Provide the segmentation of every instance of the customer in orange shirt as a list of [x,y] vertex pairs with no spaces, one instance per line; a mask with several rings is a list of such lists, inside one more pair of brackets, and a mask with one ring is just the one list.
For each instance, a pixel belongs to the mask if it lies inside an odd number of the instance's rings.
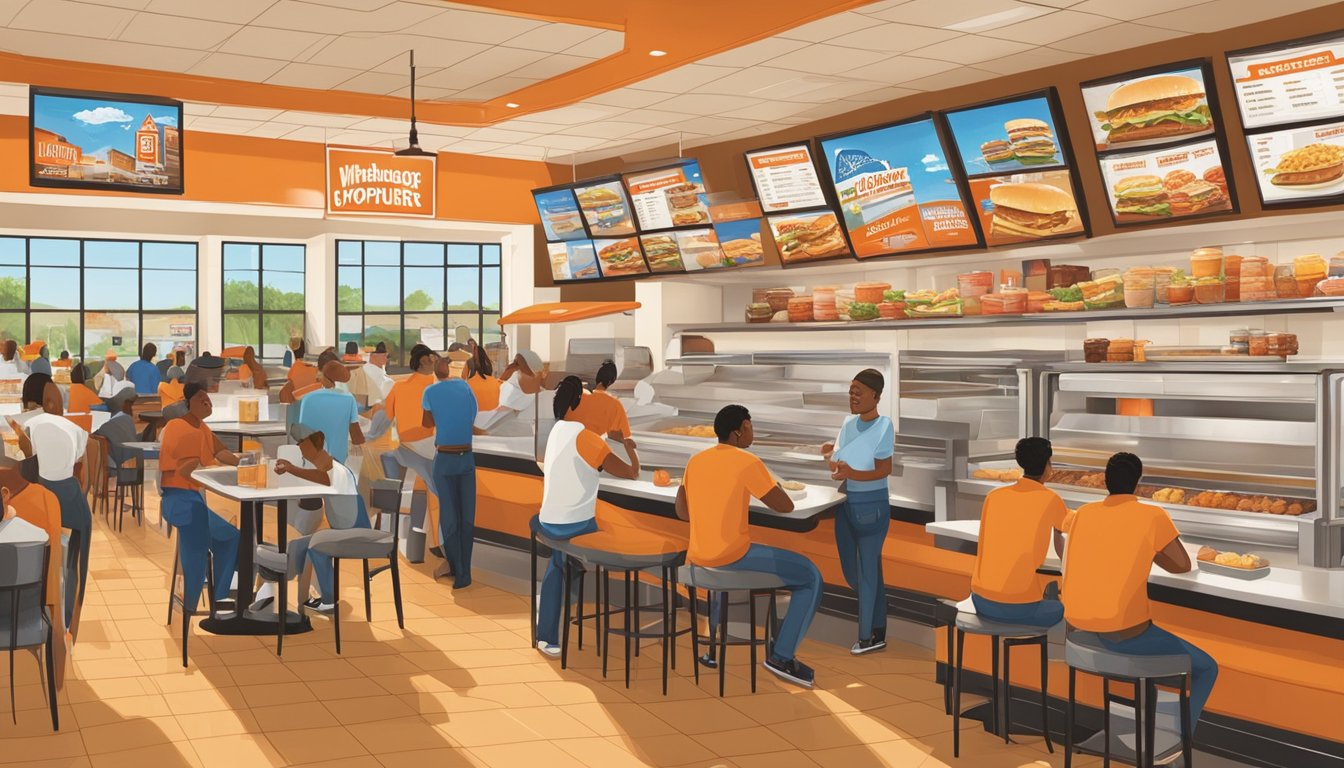
[[286,404],[295,402],[297,398],[296,391],[307,388],[316,383],[319,367],[306,362],[303,358],[306,353],[306,345],[300,339],[293,351],[293,359],[287,375],[287,380],[280,390],[278,397],[279,401]]
[[1058,494],[1042,485],[1042,478],[1049,470],[1053,449],[1046,438],[1028,437],[1016,444],[1016,459],[1024,474],[1015,484],[992,491],[986,498],[982,509],[978,550],[971,587],[976,613],[992,621],[1029,626],[1053,627],[1063,619],[1064,609],[1059,599],[1042,597],[1042,585],[1037,570],[1043,564],[1052,535],[1056,552],[1061,555],[1063,547],[1062,530],[1069,511]]
[[1174,574],[1191,571],[1191,560],[1169,515],[1160,507],[1139,501],[1134,494],[1144,470],[1140,459],[1131,453],[1117,453],[1109,459],[1104,475],[1109,496],[1105,500],[1085,505],[1065,523],[1068,540],[1063,580],[1064,618],[1072,629],[1099,634],[1102,643],[1115,652],[1136,655],[1189,655],[1191,662],[1190,721],[1186,726],[1192,734],[1217,678],[1218,664],[1203,650],[1152,623],[1147,587],[1152,564]]
[[599,367],[594,380],[595,384],[592,392],[584,395],[577,409],[567,415],[565,419],[581,423],[590,431],[616,441],[624,441],[630,437],[630,428],[627,415],[619,400],[606,391],[617,379],[617,370],[613,361],[606,361]]
[[85,369],[82,362],[76,362],[71,368],[71,382],[68,392],[68,413],[89,413],[94,406],[104,406],[103,400],[97,394],[86,382]]
[[473,357],[466,363],[465,378],[477,401],[479,413],[492,411],[499,407],[501,381],[493,376],[493,365],[483,347],[476,345],[471,347]]
[[174,365],[167,370],[166,375],[167,380],[159,384],[158,393],[160,400],[160,410],[183,400],[183,394],[185,373],[181,367]]
[[[814,671],[794,656],[816,613],[822,593],[822,578],[816,566],[803,555],[774,547],[752,543],[748,530],[748,514],[751,497],[757,498],[778,514],[792,513],[795,505],[759,458],[745,450],[753,443],[754,434],[748,410],[740,405],[728,405],[718,412],[713,425],[720,444],[696,454],[688,463],[676,499],[676,515],[690,523],[687,563],[723,570],[777,574],[791,594],[788,608],[764,665],[769,671],[785,680],[809,688],[814,684]],[[718,623],[711,600],[711,623]],[[716,666],[711,656],[700,663]]]

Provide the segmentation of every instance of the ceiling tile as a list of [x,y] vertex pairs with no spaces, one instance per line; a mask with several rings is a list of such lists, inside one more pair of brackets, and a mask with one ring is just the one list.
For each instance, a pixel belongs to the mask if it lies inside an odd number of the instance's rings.
[[872,15],[887,21],[928,27],[943,28],[951,25],[1004,13],[1048,13],[1049,9],[1036,7],[1014,0],[914,0],[889,10],[878,12]]
[[510,76],[489,79],[484,82],[459,91],[452,97],[456,100],[473,101],[483,101],[497,98],[536,84],[540,80],[533,78],[522,78]]
[[778,34],[777,36],[789,39],[801,40],[814,43],[824,42],[845,34],[869,27],[874,24],[872,19],[853,12],[843,12],[810,22]]
[[552,134],[535,138],[523,143],[530,146],[537,146],[553,149],[577,151],[590,149],[604,144],[608,140],[600,138]]
[[958,87],[972,83],[993,79],[999,76],[995,73],[970,67],[962,67],[926,77],[908,81],[903,84],[904,87],[921,91],[936,91]]
[[605,121],[584,124],[565,128],[557,132],[562,135],[584,136],[608,139],[622,138],[646,130],[647,126],[636,123],[617,121]]
[[452,65],[488,49],[488,45],[473,43],[456,43],[450,46],[432,38],[416,35],[396,35],[369,36],[351,35],[336,37],[304,60],[308,63],[364,69],[375,69],[379,72],[409,76],[409,51],[415,50],[417,67],[420,75],[428,75],[436,69]]
[[610,30],[604,30],[595,36],[573,46],[564,52],[595,59],[602,58],[619,53],[624,49],[624,34],[618,31]]
[[715,135],[740,130],[758,125],[761,121],[738,118],[711,117],[697,117],[692,119],[670,124],[667,127],[679,130]]
[[871,104],[893,101],[920,93],[912,89],[895,86],[888,86],[859,93],[843,99],[852,103]]
[[759,99],[752,99],[735,96],[696,93],[679,95],[655,105],[659,110],[697,115],[710,115],[742,106],[749,106],[760,101]]
[[155,46],[112,40],[102,40],[91,38],[73,38],[67,35],[6,28],[0,28],[0,50],[6,50],[25,55],[58,59],[69,59],[72,44],[78,47],[80,62],[126,66],[129,61],[141,68],[183,72],[205,57],[205,52],[161,45]]
[[383,133],[348,131],[331,131],[327,143],[343,145],[375,147],[391,147],[406,142],[406,137],[394,137]]
[[815,44],[766,62],[770,66],[812,73],[831,74],[851,73],[865,66],[881,60],[886,57],[880,53],[823,44]]
[[1001,74],[1014,74],[1052,66],[1084,58],[1086,55],[1043,47],[976,64],[978,68]]
[[553,54],[509,72],[509,76],[544,80],[574,70],[592,63],[592,59],[565,54]]
[[489,48],[462,61],[420,78],[428,86],[461,89],[468,88],[507,74],[520,67],[534,62],[546,56],[544,52],[527,51],[499,46]]
[[304,0],[304,2],[315,5],[361,11],[375,11],[389,4],[393,0]]
[[508,39],[508,45],[512,47],[556,53],[564,51],[596,36],[604,30],[570,24],[546,24]]
[[975,35],[965,35],[960,37],[912,51],[912,55],[962,64],[972,64],[1032,49],[1030,44]]
[[889,58],[874,64],[856,68],[849,73],[851,77],[872,81],[899,84],[911,79],[923,77],[956,68],[957,64],[909,55],[902,55]]
[[461,126],[452,126],[420,122],[418,124],[418,130],[422,138],[426,136],[431,136],[447,138],[460,138],[465,136],[470,133],[473,129],[469,127]]
[[414,31],[419,34],[449,40],[457,40],[490,44],[494,45],[547,25],[543,22],[500,13],[487,13],[447,8],[423,23],[418,23]]
[[213,53],[198,62],[187,71],[191,74],[219,78],[253,82],[263,82],[285,66],[286,62],[272,59],[224,53]]
[[622,110],[615,108],[596,106],[584,106],[572,105],[521,116],[509,122],[516,123],[526,123],[533,122],[572,125],[609,118],[619,114]]
[[337,90],[380,95],[386,95],[407,85],[408,76],[374,72],[364,72],[336,85]]
[[730,68],[709,66],[701,64],[688,64],[637,82],[627,87],[638,90],[671,93],[683,93],[709,82],[731,74],[737,70]]
[[186,127],[196,131],[202,131],[215,133],[238,134],[243,134],[262,125],[264,121],[231,119],[212,116],[193,118]]
[[[106,6],[122,8],[134,10],[144,10],[151,0],[79,0],[81,3],[88,4]],[[29,0],[18,0],[17,5],[22,5]]]
[[1106,17],[1067,10],[1063,10],[1018,23],[980,33],[985,36],[1011,40],[1038,45],[1044,45],[1114,24],[1113,20]]
[[855,9],[854,12],[869,15],[877,15],[909,3],[912,0],[885,0],[881,2],[872,2]]
[[284,110],[235,106],[229,105],[220,105],[214,107],[210,115],[214,117],[230,118],[265,122],[273,119],[284,113]]
[[960,32],[894,23],[881,23],[832,39],[830,44],[888,53],[898,53],[911,51],[928,45],[953,39],[963,35]]
[[664,125],[685,120],[692,116],[684,114],[651,109],[641,109],[627,112],[619,116],[619,120],[647,125]]
[[329,89],[359,74],[360,70],[337,67],[322,66],[304,63],[290,63],[266,81],[269,84],[316,89]]
[[508,144],[517,144],[540,137],[544,134],[504,129],[495,127],[488,127],[473,130],[464,137],[466,140],[487,141]]
[[276,0],[151,0],[144,9],[153,12],[190,18],[241,24],[248,23],[277,2]]
[[1057,8],[1072,8],[1079,4],[1083,0],[1033,0],[1036,4],[1046,5]]
[[235,24],[142,12],[137,14],[118,36],[120,40],[149,44],[158,44],[170,40],[179,46],[207,50],[215,48],[241,27]]
[[447,145],[443,151],[448,151],[466,154],[478,154],[503,148],[508,145],[493,142],[473,141],[457,141]]
[[303,126],[332,128],[346,128],[361,121],[363,118],[353,116],[295,111],[287,111],[271,119],[274,122],[285,123]]
[[203,104],[192,102],[184,102],[183,110],[184,112],[184,119],[210,115],[219,107],[211,104]]
[[309,127],[299,127],[283,135],[283,138],[288,140],[312,142],[326,142],[327,129],[320,127]]
[[752,106],[719,113],[723,117],[732,117],[765,121],[772,121],[793,116],[809,106],[797,102],[787,101],[765,101]]
[[814,120],[819,120],[859,109],[859,106],[849,102],[841,101],[827,103],[813,106],[798,113],[798,117]]
[[[66,0],[42,0],[38,2],[29,2],[7,26],[16,29],[48,32],[52,30],[75,32],[84,36],[105,39],[111,37],[133,19],[137,13],[131,10],[102,6],[88,6]],[[72,30],[69,23],[73,19],[79,19],[79,25]]]
[[797,71],[766,66],[752,66],[695,88],[694,93],[723,94],[730,96],[748,96],[760,91],[772,90],[771,96],[778,98],[782,92],[790,90],[789,86],[808,76]]
[[317,9],[301,0],[278,0],[250,23],[257,25],[280,29],[338,35],[349,33],[382,33],[397,32],[413,27],[422,34],[429,34],[427,22],[446,11],[430,7],[393,1],[378,11],[363,12],[332,8]]
[[1072,10],[1100,15],[1121,20],[1133,20],[1152,15],[1172,11],[1207,2],[1207,0],[1127,0],[1121,3],[1114,0],[1084,0],[1073,6]]
[[292,60],[317,42],[325,38],[321,35],[311,34],[259,27],[245,26],[240,29],[219,48],[221,52],[250,56],[256,56],[287,60]]
[[489,156],[508,159],[531,160],[543,160],[547,155],[547,149],[543,147],[537,147],[521,145],[514,145],[490,152]]
[[1142,24],[1194,33],[1203,33],[1253,23],[1275,17],[1320,7],[1324,4],[1318,0],[1275,0],[1268,2],[1257,0],[1220,0],[1182,9],[1150,16],[1139,19]]
[[[405,134],[409,129],[409,119],[381,118],[369,118],[351,124],[345,127],[351,131],[393,133]],[[427,127],[423,124],[419,124],[418,129],[422,131]]]
[[1050,44],[1052,48],[1073,52],[1094,55],[1134,48],[1182,36],[1178,31],[1140,25],[1132,23],[1120,23]]
[[[883,85],[879,82],[846,78],[839,82],[831,83],[814,90],[801,90],[792,98],[801,104],[820,103],[836,99],[843,99],[871,91]],[[806,86],[808,82],[826,80],[825,76],[806,76],[802,85]],[[781,98],[781,94],[770,92],[770,98]]]
[[588,97],[587,101],[595,104],[634,109],[650,106],[666,98],[666,94],[658,92],[636,90],[631,88],[622,88],[599,94]]
[[6,26],[30,0],[0,0],[0,26]]
[[753,42],[701,60],[699,63],[712,66],[735,67],[749,67],[770,60],[807,46],[807,41],[789,39],[778,37],[770,37]]

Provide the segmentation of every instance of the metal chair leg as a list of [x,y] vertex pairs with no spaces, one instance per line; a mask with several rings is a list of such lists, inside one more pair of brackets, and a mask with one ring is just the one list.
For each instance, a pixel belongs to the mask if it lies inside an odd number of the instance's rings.
[[1048,658],[1047,637],[1043,635],[1040,641],[1040,663],[1041,667],[1040,686],[1040,692],[1042,719],[1042,733],[1048,751],[1053,755],[1054,749],[1050,732],[1048,694]]
[[1076,670],[1070,666],[1068,670],[1068,700],[1066,708],[1065,743],[1064,768],[1072,768],[1073,742],[1073,734],[1076,698]]
[[281,656],[283,648],[283,642],[285,637],[288,611],[287,604],[288,583],[287,574],[281,574],[277,588],[278,597],[277,608],[277,657]]
[[579,603],[577,615],[578,633],[578,649],[582,651],[584,640],[584,619],[585,617],[583,605],[586,569],[580,571],[578,575],[578,601]]
[[[47,696],[52,721],[53,731],[59,731],[59,721],[57,695],[55,680],[53,642],[54,642],[52,625],[48,621],[46,645],[43,652],[47,682]],[[14,678],[11,673],[11,684]],[[60,642],[65,642],[63,637]]]
[[954,650],[953,645],[955,629],[955,624],[949,623],[946,627],[946,670],[944,682],[944,694],[945,714],[950,716],[952,712],[952,692],[953,660]]
[[399,577],[398,554],[394,548],[389,559],[394,598],[394,604],[399,628],[404,630],[404,621],[400,579]]
[[602,576],[603,592],[603,603],[604,627],[602,642],[602,675],[605,680],[607,676],[611,627],[610,628],[611,619],[610,596],[611,598],[610,571],[604,571]]
[[371,622],[371,589],[369,567],[369,561],[365,558],[362,562],[364,579],[363,580],[366,615],[366,621]]
[[332,578],[334,608],[333,609],[333,626],[336,652],[339,656],[341,652],[340,614],[340,558],[333,558],[333,580]]
[[950,631],[954,631],[956,635],[956,657],[953,684],[953,696],[952,715],[954,723],[954,758],[959,756],[961,705],[961,697],[963,681],[963,668],[965,633],[954,626],[950,626]]
[[751,671],[750,669],[751,690],[754,694],[756,690],[757,666],[756,610],[756,599],[757,595],[749,592],[748,596],[749,608],[750,632],[749,641]]
[[727,592],[721,592],[720,597],[720,618],[718,630],[719,650],[719,656],[717,660],[719,673],[719,689],[720,697],[724,697],[726,681],[726,654],[728,631],[728,600],[729,596]]
[[[1003,702],[1001,724],[1004,744],[1010,744],[1010,714],[1012,686],[1010,670],[1011,651],[1012,645],[1006,639],[1003,643],[1003,670],[1004,674],[1003,687]],[[996,646],[999,642],[999,637],[991,637]]]
[[1000,667],[999,638],[995,636],[989,636],[992,648],[991,656],[992,678],[992,704],[991,711],[992,723],[990,728],[991,732],[997,735],[997,730],[1002,710],[1000,700]]
[[629,689],[630,681],[630,666],[632,631],[631,621],[632,617],[631,609],[632,595],[632,573],[629,569],[624,574],[624,625],[623,629],[625,657],[625,686]]
[[537,565],[538,549],[538,544],[535,532],[530,536],[531,544],[531,568],[529,613],[530,611],[531,644],[535,649],[537,642],[538,600],[538,589],[537,585],[538,569]]
[[1155,736],[1157,713],[1157,685],[1151,680],[1147,680],[1145,687],[1146,702],[1144,715],[1146,732],[1145,739],[1146,750],[1145,761],[1150,768],[1155,765]]
[[1110,768],[1110,702],[1109,685],[1110,679],[1103,676],[1103,768]]
[[690,612],[692,643],[694,680],[698,687],[700,679],[700,667],[699,640],[698,603],[697,590],[692,585],[688,590],[690,601]]
[[1133,681],[1134,691],[1133,706],[1135,733],[1135,768],[1144,768],[1145,764],[1144,758],[1146,753],[1145,749],[1146,723],[1145,719],[1147,710],[1146,703],[1147,693],[1144,679],[1137,679]]
[[672,671],[676,670],[677,640],[678,575],[676,567],[669,567],[670,581],[669,598],[671,602],[669,610],[670,630],[670,663]]
[[1190,680],[1189,676],[1182,676],[1180,691],[1181,741],[1184,768],[1192,768],[1193,762],[1193,745],[1191,715],[1191,706],[1189,694]]
[[663,567],[661,575],[662,609],[661,633],[662,657],[662,689],[663,695],[667,695],[669,664],[669,647],[671,639],[669,635],[670,618],[669,613],[670,600],[669,595],[669,576],[667,567]]
[[631,575],[631,597],[635,634],[634,643],[634,657],[639,658],[641,651],[641,642],[642,624],[639,591],[640,582],[638,570]]

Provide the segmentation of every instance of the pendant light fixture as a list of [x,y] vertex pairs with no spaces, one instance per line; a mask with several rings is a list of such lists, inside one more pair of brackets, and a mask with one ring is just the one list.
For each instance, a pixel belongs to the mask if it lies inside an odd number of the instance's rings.
[[416,157],[435,156],[435,153],[424,150],[419,146],[415,110],[415,90],[416,72],[413,49],[410,53],[411,95],[411,108],[409,138],[409,146],[393,153],[397,156],[412,156]]

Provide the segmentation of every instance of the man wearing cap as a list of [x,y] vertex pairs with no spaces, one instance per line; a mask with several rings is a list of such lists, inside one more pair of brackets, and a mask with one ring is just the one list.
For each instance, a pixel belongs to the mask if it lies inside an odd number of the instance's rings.
[[442,550],[455,578],[454,589],[471,585],[471,561],[474,542],[474,527],[476,496],[475,464],[472,449],[473,434],[486,434],[474,425],[477,414],[477,405],[472,391],[464,380],[450,377],[451,360],[439,358],[434,371],[439,380],[426,389],[422,399],[423,427],[434,429],[435,456],[432,477],[439,501],[439,525]]
[[163,519],[179,530],[185,604],[194,608],[199,602],[200,592],[205,581],[207,553],[212,556],[216,602],[227,599],[236,565],[240,534],[237,529],[207,507],[200,483],[193,480],[192,473],[200,468],[220,464],[238,466],[238,457],[226,449],[204,422],[212,412],[212,405],[206,385],[200,381],[192,381],[184,387],[184,402],[188,410],[183,416],[166,423],[161,436],[160,464]]
[[338,382],[347,382],[350,377],[350,370],[337,359],[330,359],[323,364],[318,381],[322,388],[306,395],[299,401],[297,423],[321,432],[327,437],[326,450],[337,461],[344,464],[348,461],[350,445],[361,445],[364,441],[364,436],[358,420],[358,405],[353,395],[335,388]]

